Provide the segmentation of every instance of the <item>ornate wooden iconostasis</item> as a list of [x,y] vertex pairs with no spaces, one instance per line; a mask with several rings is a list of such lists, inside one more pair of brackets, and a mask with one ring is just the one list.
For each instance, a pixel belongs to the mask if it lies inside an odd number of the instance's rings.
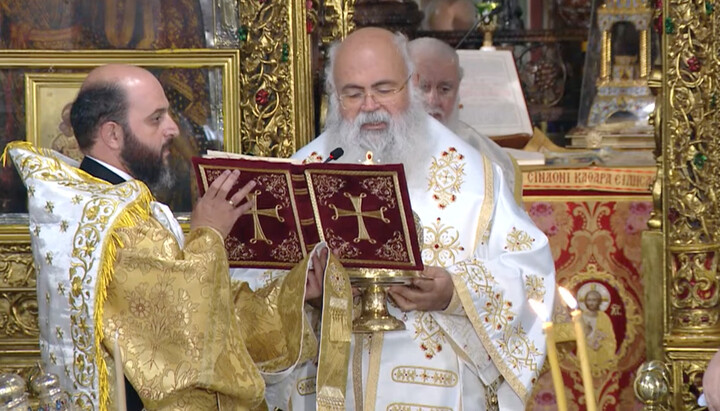
[[[618,188],[612,181],[624,170],[585,169],[585,174],[614,174],[607,188],[594,187],[592,196],[582,187],[564,191],[576,170],[558,170],[568,178],[548,191],[526,190],[526,209],[555,242],[553,251],[560,280],[579,294],[594,286],[601,296],[601,306],[612,322],[612,348],[605,349],[602,344],[592,349],[605,352],[593,376],[598,383],[595,394],[601,409],[666,409],[679,410],[702,409],[696,402],[702,390],[702,376],[708,361],[720,345],[720,284],[717,272],[720,238],[720,212],[717,205],[718,171],[717,105],[718,101],[717,35],[718,16],[715,1],[634,1],[610,2],[601,15],[607,25],[595,40],[599,46],[595,57],[597,70],[593,81],[602,76],[609,85],[610,67],[622,69],[627,59],[615,59],[612,44],[616,24],[628,16],[639,32],[639,71],[627,81],[620,72],[620,85],[642,82],[642,99],[653,101],[647,93],[648,87],[655,98],[654,110],[649,115],[650,136],[654,136],[656,167],[632,171],[625,180],[639,184],[623,195],[607,193]],[[325,2],[331,18],[321,30],[332,38],[352,30],[353,4],[347,1]],[[577,366],[568,351],[563,377],[572,396],[577,400],[572,409],[585,409]],[[555,409],[554,399],[542,405],[542,393],[552,391],[541,377],[531,409]],[[539,32],[516,36],[500,31],[497,36],[519,39],[519,43],[543,40]],[[458,32],[421,32],[417,35],[432,35],[456,45]],[[657,57],[650,58],[649,37],[658,38]],[[598,7],[601,2],[573,2],[557,1],[558,5],[579,4]],[[543,33],[553,42],[574,40],[551,33]],[[566,196],[553,202],[552,191]],[[633,344],[645,346],[645,352],[636,349]],[[578,110],[591,112],[591,104]],[[591,12],[581,7],[577,13]],[[641,29],[649,21],[649,30]]]

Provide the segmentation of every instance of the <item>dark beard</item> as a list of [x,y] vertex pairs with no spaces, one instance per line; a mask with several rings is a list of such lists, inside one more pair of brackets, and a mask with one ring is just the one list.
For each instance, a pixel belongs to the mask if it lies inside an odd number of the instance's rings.
[[125,136],[124,144],[121,154],[122,161],[133,177],[143,182],[153,191],[165,189],[171,187],[173,183],[173,179],[169,169],[164,159],[163,154],[171,142],[163,146],[159,153],[154,153],[150,148],[143,144],[129,128],[123,125],[123,129]]

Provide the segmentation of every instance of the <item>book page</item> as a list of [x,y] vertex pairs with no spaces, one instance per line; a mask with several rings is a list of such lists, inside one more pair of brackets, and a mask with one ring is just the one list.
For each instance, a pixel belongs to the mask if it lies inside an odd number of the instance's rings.
[[261,161],[278,162],[294,164],[301,164],[302,160],[288,158],[270,157],[263,157],[227,152],[223,151],[211,150],[207,150],[207,153],[202,156],[204,158],[218,158],[235,159],[239,159],[255,161]]
[[459,111],[459,119],[468,124],[480,132],[491,137],[518,134],[533,135],[533,130],[512,53],[506,50],[458,50],[461,66],[464,72],[459,91],[461,107]]

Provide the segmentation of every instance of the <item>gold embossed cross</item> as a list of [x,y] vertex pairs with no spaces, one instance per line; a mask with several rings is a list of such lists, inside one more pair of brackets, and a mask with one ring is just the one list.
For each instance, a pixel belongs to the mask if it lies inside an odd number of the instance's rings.
[[357,196],[352,196],[349,192],[344,192],[343,195],[350,200],[353,206],[354,210],[338,209],[333,203],[328,206],[335,211],[335,215],[331,219],[336,220],[340,217],[356,217],[358,226],[358,236],[353,241],[354,243],[358,243],[363,240],[366,240],[373,244],[377,242],[370,237],[365,224],[364,217],[380,219],[385,223],[388,223],[391,221],[384,216],[384,212],[388,209],[383,205],[380,209],[372,211],[362,211],[362,200],[367,196],[364,192]]
[[262,209],[257,209],[257,198],[262,192],[258,190],[248,194],[248,200],[252,202],[252,208],[246,213],[252,215],[253,218],[254,234],[252,239],[250,239],[250,243],[254,244],[258,241],[263,241],[267,244],[272,244],[273,242],[266,237],[259,220],[259,216],[275,217],[280,222],[284,222],[284,218],[279,215],[279,211],[282,207],[276,204],[274,208]]

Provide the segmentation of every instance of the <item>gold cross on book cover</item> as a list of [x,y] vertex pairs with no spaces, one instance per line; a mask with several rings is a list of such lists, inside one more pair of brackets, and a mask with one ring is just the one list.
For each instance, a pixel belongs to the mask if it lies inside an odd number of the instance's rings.
[[252,179],[258,184],[249,195],[254,201],[253,208],[238,219],[225,243],[231,267],[290,269],[307,255],[319,241],[325,241],[331,249],[337,252],[343,265],[349,268],[369,268],[422,271],[423,265],[420,256],[419,240],[411,208],[403,167],[399,164],[375,165],[324,163],[303,164],[286,160],[262,158],[215,152],[208,157],[192,159],[200,194],[204,194],[209,185],[226,169],[237,169],[241,174],[230,196]]

